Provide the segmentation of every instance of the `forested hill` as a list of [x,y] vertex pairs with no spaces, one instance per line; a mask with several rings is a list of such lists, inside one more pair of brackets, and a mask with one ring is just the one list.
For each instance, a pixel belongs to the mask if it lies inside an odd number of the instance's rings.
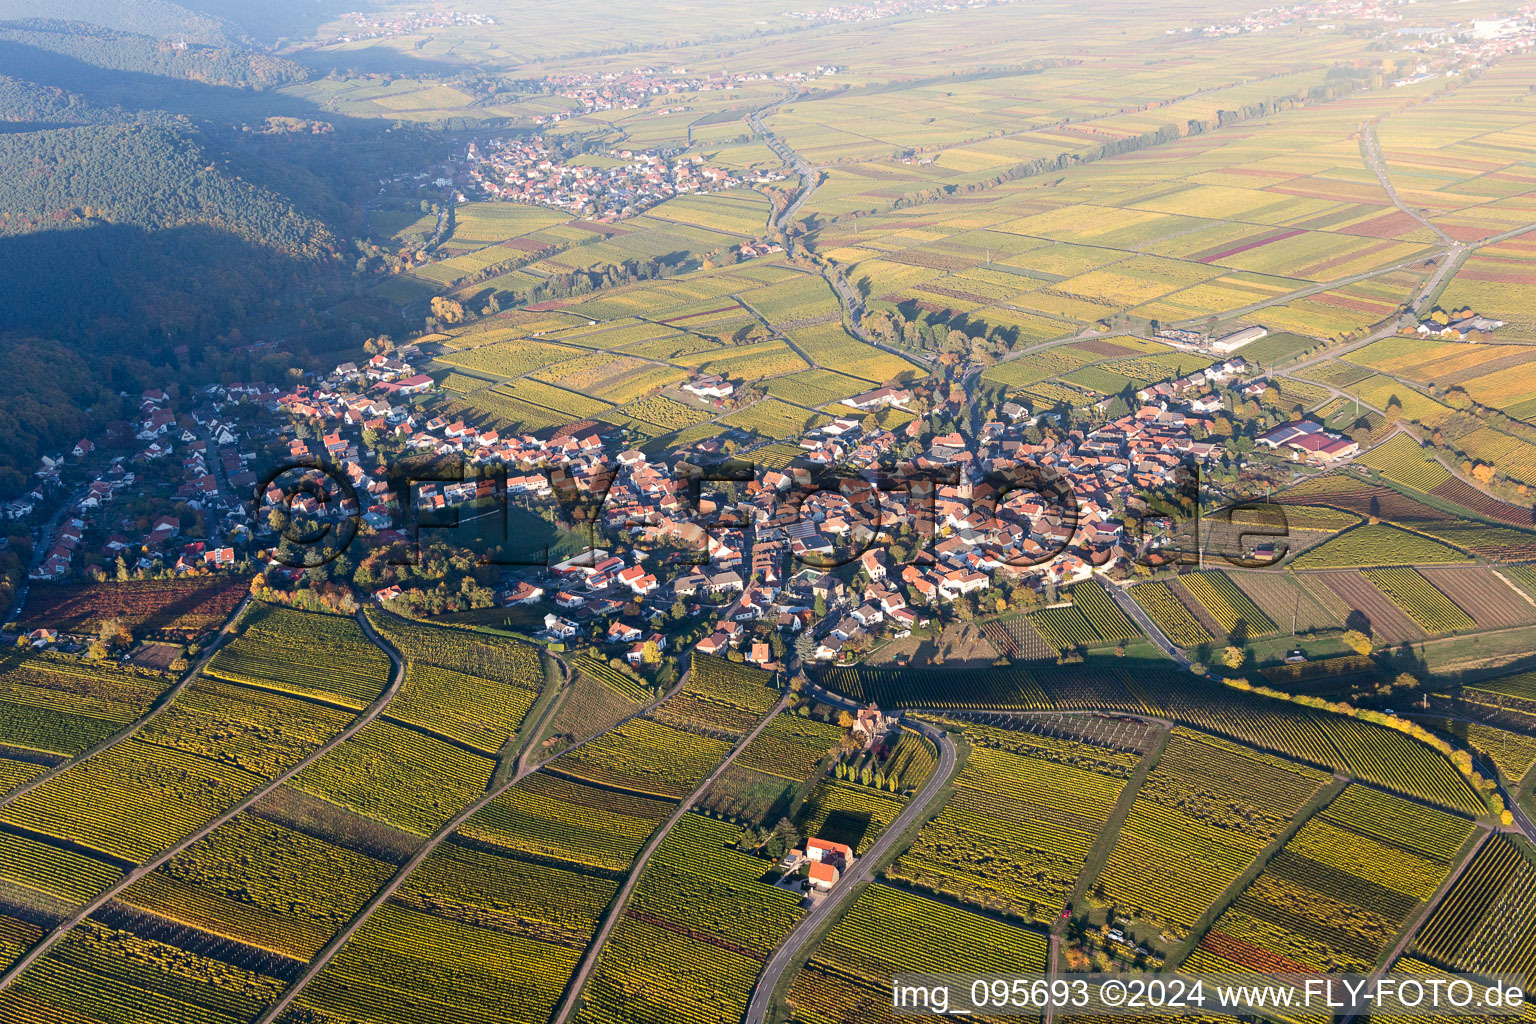
[[99,106],[72,92],[61,88],[41,85],[0,74],[0,133],[9,130],[6,124],[31,126],[103,123],[119,118],[121,114]]
[[228,46],[242,42],[242,33],[222,19],[193,11],[166,0],[71,0],[66,4],[53,0],[0,0],[0,20],[49,19],[66,15],[71,19],[121,31],[209,46]]
[[99,223],[125,224],[160,230],[197,224],[224,230],[249,242],[300,259],[321,259],[336,252],[336,240],[323,224],[297,213],[288,201],[272,191],[222,173],[192,139],[166,128],[139,124],[87,125],[0,136],[0,234],[16,234],[47,228]]
[[264,89],[305,79],[308,73],[302,66],[285,59],[232,46],[211,46],[115,30],[83,22],[52,19],[32,19],[0,23],[0,41],[9,73],[28,76],[30,64],[46,53],[68,58],[105,70],[181,79],[216,86],[245,89]]
[[[353,288],[353,234],[380,179],[418,161],[429,147],[415,130],[325,116],[323,132],[266,131],[268,118],[309,118],[318,112],[282,89],[310,72],[249,43],[237,28],[162,0],[87,0],[67,5],[39,0],[0,0],[0,58],[0,354],[15,371],[0,390],[0,498],[25,490],[39,457],[119,416],[115,395],[220,378],[267,379],[362,340],[360,326],[323,314]],[[100,24],[35,17],[64,13]]]

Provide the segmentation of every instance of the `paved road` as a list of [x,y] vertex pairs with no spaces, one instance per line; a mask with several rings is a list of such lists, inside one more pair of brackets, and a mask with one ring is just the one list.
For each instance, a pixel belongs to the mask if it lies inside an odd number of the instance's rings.
[[50,769],[0,797],[1,809],[21,796],[78,764],[133,736],[163,711],[204,668],[222,644],[232,635],[231,630],[252,600],[248,594],[205,648],[202,656],[181,679],[159,696],[152,704],[148,711],[124,729],[83,752]]
[[[884,831],[874,844],[845,872],[832,892],[808,914],[804,917],[779,946],[765,966],[754,990],[745,1015],[745,1024],[764,1024],[774,990],[800,949],[820,927],[842,911],[856,888],[873,877],[873,865],[902,838],[907,828],[925,813],[927,806],[954,774],[957,757],[956,747],[948,734],[919,722],[910,722],[913,727],[936,741],[940,751],[939,761],[928,781]],[[807,693],[814,693],[817,700],[852,707],[857,705],[814,687],[807,687]]]
[[1126,588],[1112,587],[1108,590],[1118,606],[1140,626],[1147,636],[1173,660],[1183,668],[1189,668],[1190,662],[1183,654],[1168,638],[1129,594]]
[[[795,246],[790,230],[799,212],[819,186],[819,170],[770,131],[761,121],[763,115],[780,106],[800,98],[803,94],[797,92],[753,112],[748,118],[749,125],[790,168],[802,177],[802,184],[795,198],[770,222],[784,234],[786,253],[793,255]],[[844,277],[828,268],[823,268],[822,274],[837,295],[853,334],[865,343],[894,355],[921,363],[926,362],[923,356],[889,346],[869,334],[862,326],[863,299]]]
[[[1528,841],[1536,842],[1536,826],[1515,799],[1515,794],[1497,782],[1499,775],[1492,765],[1485,764],[1475,755],[1472,764],[1488,779],[1495,780],[1500,794],[1512,816],[1514,825]],[[1487,725],[1488,723],[1476,718],[1450,713],[1440,713],[1432,712],[1397,712],[1398,716],[1410,720],[1423,718],[1441,721],[1456,721]]]
[[553,1024],[563,1024],[575,1011],[581,991],[597,962],[606,940],[622,915],[623,908],[649,860],[661,843],[696,801],[787,704],[791,694],[787,689],[771,712],[760,720],[754,729],[744,737],[710,775],[681,802],[637,856],[602,925],[584,952],[578,969],[569,982],[561,1004],[553,1019]]
[[377,634],[360,610],[356,617],[366,635],[390,657],[393,667],[390,681],[379,697],[339,733],[260,788],[249,793],[235,805],[158,855],[129,871],[117,882],[55,927],[0,976],[0,990],[4,989],[33,962],[45,954],[70,931],[128,887],[159,868],[175,856],[233,819],[372,722],[384,709],[403,683],[405,672],[404,662],[397,651]]
[[35,573],[40,569],[52,544],[53,533],[67,511],[76,507],[78,502],[86,495],[87,488],[82,486],[76,489],[69,497],[59,500],[54,511],[48,520],[39,527],[31,558],[25,575],[18,583],[18,587],[5,621],[7,625],[19,619]]

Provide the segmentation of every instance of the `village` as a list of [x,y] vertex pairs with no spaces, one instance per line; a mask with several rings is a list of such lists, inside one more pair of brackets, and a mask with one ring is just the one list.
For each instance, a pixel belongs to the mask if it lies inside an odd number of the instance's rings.
[[[671,151],[641,152],[626,149],[616,150],[601,159],[565,159],[540,136],[469,142],[463,163],[451,165],[434,184],[457,188],[459,195],[550,206],[583,216],[607,220],[631,216],[676,195],[737,187],[747,181],[741,175],[708,165],[698,154],[690,156]],[[782,174],[777,173],[752,180],[769,180]]]
[[[355,455],[387,440],[400,452],[463,460],[466,465],[506,467],[504,502],[552,521],[568,520],[575,499],[597,507],[586,549],[551,566],[508,569],[495,593],[497,604],[526,611],[530,630],[547,642],[567,646],[594,645],[638,669],[655,663],[681,633],[701,652],[770,667],[782,665],[791,645],[803,660],[842,661],[965,609],[968,615],[1004,595],[1021,602],[1097,573],[1127,573],[1137,550],[1125,520],[1141,492],[1153,490],[1181,463],[1212,458],[1211,415],[1222,407],[1213,389],[1241,382],[1247,364],[1232,357],[1201,372],[1142,391],[1140,408],[1092,429],[1045,435],[1050,419],[1012,401],[972,439],[955,432],[924,438],[921,420],[892,432],[843,417],[802,438],[793,467],[758,467],[752,478],[690,493],[685,465],[707,464],[728,452],[748,464],[764,443],[751,437],[714,438],[656,457],[627,446],[624,432],[605,423],[577,423],[546,438],[478,429],[460,420],[417,412],[411,400],[434,387],[421,373],[375,381],[361,368],[346,363],[321,386],[295,388],[278,399],[287,414],[315,425],[312,440],[291,442],[295,459],[323,450],[345,467],[363,501],[362,518],[379,544],[405,543],[400,504],[382,467],[365,472]],[[486,481],[420,485],[412,497],[416,515],[484,501]],[[856,409],[902,408],[915,397],[909,386],[878,388],[847,400]],[[1050,487],[1006,489],[999,482],[1024,466],[1048,476]],[[900,463],[913,475],[896,489],[858,478]],[[683,387],[699,396],[730,396],[732,382],[701,376]],[[411,600],[410,584],[396,581],[371,593],[379,603]],[[812,481],[817,467],[838,467],[841,483],[834,487]]]
[[[1241,357],[1229,356],[1194,374],[1141,389],[1134,408],[1089,428],[1059,424],[1060,413],[1006,401],[975,435],[930,432],[922,418],[891,431],[845,416],[806,433],[786,466],[782,448],[747,434],[711,438],[664,454],[647,455],[617,426],[585,420],[542,436],[483,429],[450,416],[422,351],[408,345],[283,389],[261,384],[209,386],[185,413],[171,408],[163,392],[147,392],[134,431],[137,453],[101,462],[90,439],[43,467],[33,500],[77,486],[31,575],[38,580],[258,569],[275,586],[298,586],[308,570],[275,557],[283,515],[353,515],[361,534],[354,557],[453,535],[412,531],[412,523],[489,501],[577,536],[579,550],[559,560],[504,567],[478,604],[517,609],[527,634],[563,647],[590,646],[642,673],[682,642],[701,653],[773,668],[790,659],[836,663],[857,659],[887,642],[999,607],[1026,607],[1092,575],[1126,579],[1138,554],[1137,509],[1181,466],[1213,459],[1223,450],[1209,437],[1226,390],[1249,395],[1265,388]],[[1328,465],[1353,455],[1355,443],[1305,421],[1274,428],[1258,440],[1297,461]],[[468,468],[465,481],[417,483],[408,495],[395,494],[388,465],[411,455],[453,461]],[[868,414],[925,400],[936,414],[959,412],[924,384],[879,387],[845,402]],[[296,492],[293,478],[270,478],[273,467],[323,465],[345,479],[358,504],[327,508],[322,487]],[[760,450],[766,457],[747,480],[690,485],[689,468],[733,458],[750,465]],[[388,607],[409,607],[427,583],[404,574],[365,590],[365,597]],[[698,376],[679,389],[706,403],[729,400],[738,385],[715,376]],[[175,512],[134,519],[123,511],[168,498]],[[492,470],[502,471],[502,493],[487,492]]]
[[340,19],[353,27],[330,38],[318,40],[311,45],[319,46],[350,43],[358,41],[387,39],[429,30],[460,26],[494,26],[498,24],[497,19],[487,14],[449,10],[411,11],[391,15],[354,11],[340,15]]

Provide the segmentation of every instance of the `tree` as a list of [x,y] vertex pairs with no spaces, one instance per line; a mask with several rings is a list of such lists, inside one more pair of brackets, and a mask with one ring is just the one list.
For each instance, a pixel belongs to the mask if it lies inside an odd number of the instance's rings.
[[1512,825],[1513,821],[1513,816],[1510,810],[1506,809],[1500,813],[1501,824],[1506,827]]
[[113,617],[104,620],[99,628],[98,638],[101,643],[106,646],[116,645],[124,647],[132,646],[134,639],[131,632],[120,618]]
[[1373,649],[1373,644],[1370,638],[1358,630],[1351,629],[1346,631],[1342,637],[1343,642],[1357,653],[1361,655],[1369,655]]
[[461,323],[465,318],[462,304],[454,300],[441,296],[434,296],[430,303],[432,316],[448,324]]
[[770,836],[764,846],[764,852],[770,857],[776,860],[781,859],[789,850],[798,846],[800,841],[799,834],[790,821],[786,818],[781,818],[775,825]]
[[642,647],[642,662],[647,665],[654,665],[659,663],[661,659],[661,654],[658,646],[654,640],[646,640]]
[[1233,645],[1225,648],[1222,655],[1222,662],[1227,668],[1235,671],[1241,668],[1247,658],[1243,648]]
[[838,725],[844,729],[850,729],[855,723],[855,718],[848,710],[841,710],[838,716]]

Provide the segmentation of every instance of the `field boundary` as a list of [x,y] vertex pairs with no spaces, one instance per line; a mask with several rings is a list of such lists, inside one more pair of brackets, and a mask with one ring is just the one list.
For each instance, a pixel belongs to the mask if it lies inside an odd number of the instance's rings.
[[214,655],[231,635],[231,629],[240,619],[253,599],[252,595],[247,595],[209,643],[197,663],[190,667],[183,677],[155,698],[146,712],[123,729],[83,752],[65,760],[13,789],[0,795],[0,810],[38,786],[62,774],[69,769],[133,737],[169,706],[174,699],[204,670]]

